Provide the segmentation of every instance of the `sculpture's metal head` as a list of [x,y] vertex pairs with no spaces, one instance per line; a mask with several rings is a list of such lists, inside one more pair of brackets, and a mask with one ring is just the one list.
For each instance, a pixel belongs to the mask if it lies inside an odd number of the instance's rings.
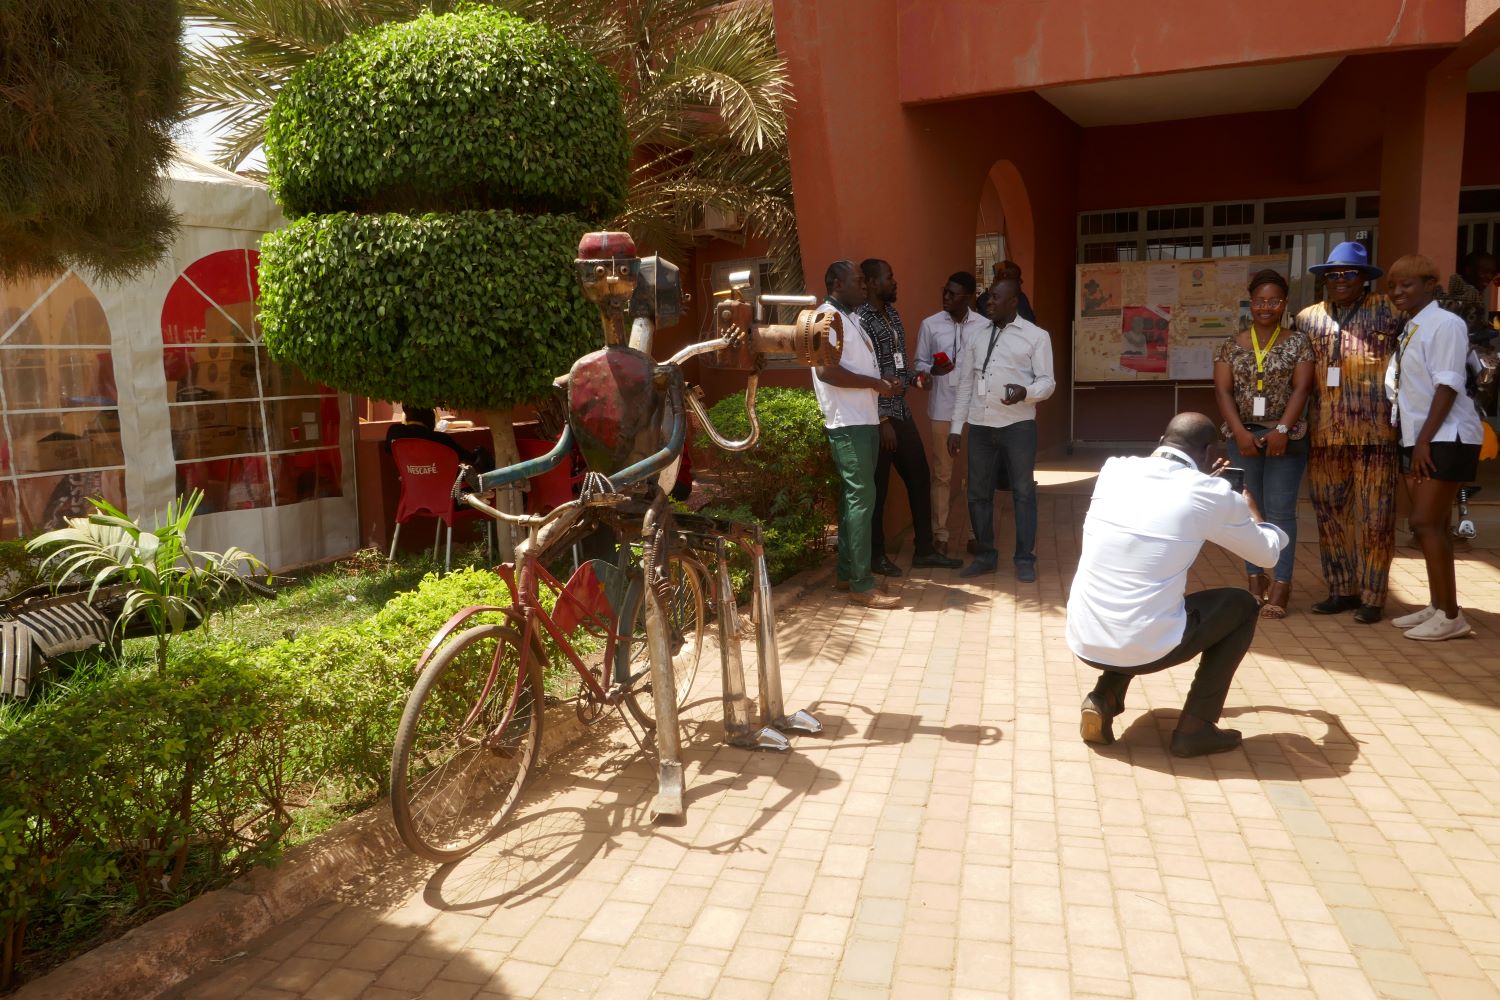
[[578,281],[585,297],[598,306],[603,314],[606,344],[625,344],[629,338],[624,318],[640,282],[641,264],[633,239],[626,232],[595,232],[585,234],[580,241],[575,267]]

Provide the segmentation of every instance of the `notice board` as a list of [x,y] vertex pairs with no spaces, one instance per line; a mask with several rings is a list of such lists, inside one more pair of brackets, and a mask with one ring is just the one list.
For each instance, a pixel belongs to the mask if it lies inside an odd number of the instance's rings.
[[1261,269],[1273,268],[1286,277],[1290,269],[1287,254],[1240,257],[1087,264],[1077,266],[1073,358],[1073,382],[1210,381],[1214,351],[1226,336],[1249,325],[1248,279]]

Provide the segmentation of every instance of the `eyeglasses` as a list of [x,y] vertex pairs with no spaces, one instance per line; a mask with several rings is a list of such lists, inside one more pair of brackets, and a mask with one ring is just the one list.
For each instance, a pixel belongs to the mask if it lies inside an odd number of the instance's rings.
[[1283,298],[1277,298],[1273,299],[1255,299],[1251,301],[1252,308],[1274,308],[1282,306],[1287,301]]
[[1324,272],[1325,280],[1332,281],[1350,281],[1362,278],[1363,274],[1360,270],[1354,269],[1349,270],[1329,271]]

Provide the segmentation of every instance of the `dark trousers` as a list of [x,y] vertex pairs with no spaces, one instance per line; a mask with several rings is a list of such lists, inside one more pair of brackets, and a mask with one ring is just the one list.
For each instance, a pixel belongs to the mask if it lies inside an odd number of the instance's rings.
[[1134,675],[1153,673],[1185,662],[1201,654],[1201,659],[1182,712],[1212,724],[1219,720],[1234,675],[1252,641],[1259,615],[1259,604],[1247,590],[1240,588],[1216,588],[1195,593],[1185,597],[1187,620],[1183,637],[1178,646],[1156,661],[1135,667],[1117,667],[1085,660],[1103,673],[1093,691],[1113,715],[1123,709],[1125,695]]
[[1014,560],[1017,565],[1034,564],[1037,527],[1036,486],[1034,476],[1037,447],[1037,425],[1032,419],[1001,427],[968,424],[968,475],[967,499],[976,548],[976,561],[993,566],[998,559],[994,541],[994,495],[1002,468],[1007,472],[1015,507],[1016,541]]
[[926,555],[934,552],[932,526],[930,471],[920,434],[912,417],[902,419],[892,418],[890,422],[896,433],[896,448],[892,451],[880,450],[875,471],[875,501],[871,542],[872,559],[877,562],[886,557],[883,516],[890,485],[890,472],[893,467],[905,485],[913,520],[915,555]]

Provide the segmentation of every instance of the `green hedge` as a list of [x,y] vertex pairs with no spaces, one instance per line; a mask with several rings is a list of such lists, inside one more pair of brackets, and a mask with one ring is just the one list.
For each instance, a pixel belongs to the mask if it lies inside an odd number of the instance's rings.
[[434,631],[465,605],[510,602],[504,583],[492,572],[468,570],[425,579],[417,590],[399,595],[370,619],[251,650],[232,645],[190,648],[170,661],[166,674],[108,666],[48,689],[26,710],[0,713],[0,945],[9,937],[13,950],[53,947],[75,927],[171,906],[278,854],[289,828],[293,792],[332,787],[358,798],[384,786],[396,726],[414,678],[412,667]]
[[554,378],[567,372],[576,358],[599,345],[598,314],[577,289],[572,261],[586,224],[572,216],[528,216],[498,211],[427,215],[309,216],[263,238],[260,271],[261,321],[267,346],[279,362],[297,367],[315,379],[356,394],[420,405],[443,404],[504,409],[546,396]]
[[266,150],[271,187],[289,214],[342,211],[417,211],[507,208],[534,213],[575,214],[595,222],[616,215],[624,206],[629,152],[617,83],[600,64],[550,29],[495,10],[472,9],[378,28],[335,45],[299,70],[279,94],[267,123]]
[[[754,448],[738,453],[721,451],[701,432],[695,444],[695,454],[707,455],[727,500],[704,507],[704,513],[739,520],[758,518],[764,527],[768,570],[774,583],[821,562],[826,550],[827,527],[836,519],[837,493],[835,475],[821,412],[811,390],[771,388],[759,390],[755,402],[762,437]],[[743,392],[721,399],[710,409],[710,417],[722,433],[731,438],[743,438],[749,431]]]

